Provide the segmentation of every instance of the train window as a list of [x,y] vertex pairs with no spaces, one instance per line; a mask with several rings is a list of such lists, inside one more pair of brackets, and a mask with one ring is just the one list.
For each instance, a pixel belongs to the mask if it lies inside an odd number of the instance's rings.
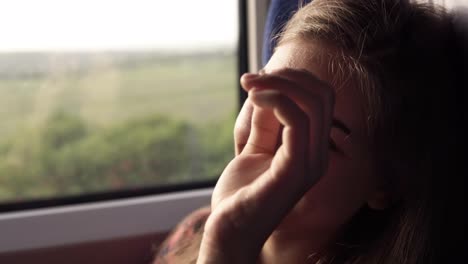
[[38,1],[16,0],[2,2],[0,13],[0,177],[0,204],[8,204],[35,200],[79,196],[104,192],[141,189],[150,186],[165,186],[215,180],[233,154],[232,129],[238,106],[238,1],[197,0],[165,1],[129,0],[122,1],[68,0],[46,0]]
[[468,5],[468,3],[464,0],[414,0],[417,2],[428,2],[444,6],[446,8],[451,9],[455,7],[467,7]]

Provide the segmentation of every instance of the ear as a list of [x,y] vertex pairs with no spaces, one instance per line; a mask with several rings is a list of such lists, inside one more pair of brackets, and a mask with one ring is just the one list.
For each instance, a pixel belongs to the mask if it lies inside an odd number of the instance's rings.
[[367,202],[369,208],[376,210],[383,210],[387,208],[391,205],[391,196],[388,192],[380,190],[374,193]]

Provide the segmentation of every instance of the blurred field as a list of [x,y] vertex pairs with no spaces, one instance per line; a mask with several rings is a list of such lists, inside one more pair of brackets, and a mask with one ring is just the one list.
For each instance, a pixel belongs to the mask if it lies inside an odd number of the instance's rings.
[[[0,116],[1,122],[0,133],[2,137],[17,131],[18,127],[40,124],[52,112],[58,110],[76,114],[92,125],[100,126],[151,113],[162,113],[196,122],[202,122],[217,119],[232,113],[236,106],[236,90],[237,82],[235,58],[232,54],[219,53],[184,56],[164,57],[152,54],[106,54],[52,54],[48,56],[44,54],[33,54],[33,66],[23,59],[23,70],[18,66],[8,69],[0,69]],[[8,65],[7,61],[13,61],[15,56],[0,55],[0,65]],[[22,59],[25,54],[16,55]],[[4,73],[10,70],[10,75]]]
[[232,128],[237,106],[237,82],[236,61],[233,53],[220,51],[205,54],[165,55],[154,53],[115,53],[55,54],[40,53],[0,54],[0,154],[0,201],[16,200],[91,192],[194,180],[217,176],[232,154]]

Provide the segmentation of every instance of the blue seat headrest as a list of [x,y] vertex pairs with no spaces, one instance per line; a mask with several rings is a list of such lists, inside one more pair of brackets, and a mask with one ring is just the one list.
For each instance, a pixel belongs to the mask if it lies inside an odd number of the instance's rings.
[[[266,65],[273,53],[273,51],[276,45],[276,41],[275,37],[282,29],[286,23],[299,7],[299,3],[301,1],[295,0],[272,0],[270,4],[266,21],[263,39],[262,58],[262,66]],[[307,3],[311,2],[311,0],[306,0],[301,2]]]
[[[468,71],[468,12],[468,8],[464,7],[461,7],[454,10],[453,23],[454,32],[456,37],[458,55],[462,62],[461,68],[468,74],[467,69]],[[467,75],[463,76],[466,77]]]
[[454,40],[455,44],[453,57],[455,65],[455,72],[457,77],[456,83],[458,88],[454,96],[458,99],[459,112],[461,123],[465,124],[468,120],[468,111],[464,110],[465,109],[466,102],[468,99],[468,80],[467,75],[468,77],[468,8],[464,7],[461,7],[454,10],[453,22]]

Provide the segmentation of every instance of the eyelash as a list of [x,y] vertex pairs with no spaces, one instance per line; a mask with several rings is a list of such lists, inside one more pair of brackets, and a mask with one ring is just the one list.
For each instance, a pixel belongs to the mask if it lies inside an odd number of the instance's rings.
[[335,142],[330,138],[329,139],[329,147],[332,151],[341,153],[341,150],[339,150]]

